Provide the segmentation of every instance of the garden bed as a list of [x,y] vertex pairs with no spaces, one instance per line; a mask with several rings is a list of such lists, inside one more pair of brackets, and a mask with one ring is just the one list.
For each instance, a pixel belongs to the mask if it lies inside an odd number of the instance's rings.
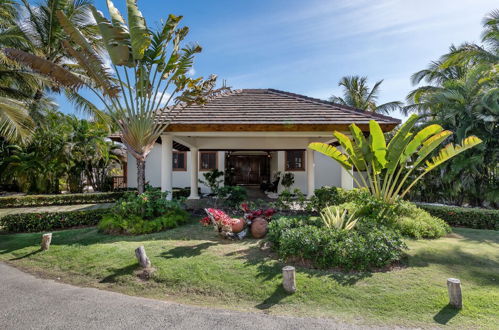
[[[54,233],[51,248],[46,252],[39,252],[40,234],[22,234],[2,235],[0,239],[0,260],[47,278],[56,278],[72,284],[111,290],[127,294],[213,307],[250,311],[262,311],[279,314],[340,318],[347,321],[372,325],[436,327],[445,324],[458,328],[493,328],[498,323],[499,295],[497,288],[499,269],[499,235],[494,231],[465,229],[457,229],[449,236],[434,240],[406,240],[409,247],[404,267],[385,272],[343,272],[297,267],[297,293],[288,296],[281,287],[281,270],[284,265],[272,252],[260,250],[261,240],[247,239],[240,241],[228,241],[215,236],[212,228],[203,228],[196,222],[160,233],[138,236],[116,236],[100,234],[95,228],[59,231]],[[458,277],[463,283],[464,309],[458,312],[448,307],[446,280],[450,277]],[[148,281],[139,280],[135,274],[138,267],[133,250],[143,244],[156,270]]]

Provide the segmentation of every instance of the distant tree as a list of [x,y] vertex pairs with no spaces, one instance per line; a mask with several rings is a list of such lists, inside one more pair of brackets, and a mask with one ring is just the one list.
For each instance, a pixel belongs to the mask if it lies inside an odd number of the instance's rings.
[[371,90],[368,85],[367,77],[353,76],[345,76],[340,81],[338,85],[343,88],[343,97],[335,96],[331,96],[330,101],[339,104],[350,106],[359,109],[374,112],[387,114],[392,111],[400,109],[403,103],[399,101],[393,101],[379,105],[377,104],[379,89],[383,80],[377,81]]

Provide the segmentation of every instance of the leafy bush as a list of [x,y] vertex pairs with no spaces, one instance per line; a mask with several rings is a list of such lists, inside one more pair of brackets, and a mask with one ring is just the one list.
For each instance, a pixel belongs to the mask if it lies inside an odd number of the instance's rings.
[[63,205],[93,203],[99,203],[114,202],[123,196],[123,192],[109,192],[107,193],[92,193],[70,194],[42,195],[24,195],[0,197],[0,208],[20,207],[37,206]]
[[347,231],[324,227],[319,219],[314,217],[308,219],[298,218],[287,218],[283,217],[274,221],[269,224],[269,232],[267,236],[280,256],[284,258],[297,258],[311,262],[314,266],[322,268],[335,267],[340,267],[347,270],[364,270],[386,266],[401,258],[406,247],[399,233],[384,227],[375,228],[368,231],[356,230]]
[[108,211],[108,210],[99,209],[95,210],[62,212],[31,213],[13,214],[0,218],[0,227],[2,227],[6,230],[12,232],[35,232],[67,228],[78,226],[92,226],[97,224]]
[[397,210],[397,216],[395,226],[403,235],[418,239],[423,238],[436,238],[441,237],[449,233],[451,230],[450,226],[443,220],[433,216],[426,211],[409,202],[401,202]]
[[326,207],[330,206],[337,205],[344,203],[345,201],[340,194],[341,194],[340,190],[344,190],[337,187],[324,186],[319,188],[314,191],[314,195],[311,197],[309,205],[310,209],[319,212]]
[[465,227],[479,229],[486,229],[499,230],[499,210],[493,210],[477,208],[467,208],[452,206],[422,205],[418,205],[419,208],[423,209],[432,215],[446,221],[450,226]]
[[294,184],[295,180],[294,174],[290,172],[286,172],[282,177],[281,184],[284,188],[285,186],[285,190],[289,190],[292,185]]
[[142,234],[154,232],[174,227],[187,221],[189,215],[182,207],[181,201],[177,200],[166,200],[167,193],[154,189],[150,189],[142,194],[138,195],[134,192],[127,192],[116,204],[111,210],[109,214],[105,216],[97,227],[104,232],[116,234]]
[[245,188],[240,186],[223,186],[218,189],[218,198],[220,198],[225,206],[234,208],[239,206],[247,197],[247,192]]

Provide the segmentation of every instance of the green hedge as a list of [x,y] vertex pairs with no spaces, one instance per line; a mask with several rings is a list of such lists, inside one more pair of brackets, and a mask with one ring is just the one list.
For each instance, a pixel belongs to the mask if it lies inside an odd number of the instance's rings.
[[106,193],[92,193],[70,194],[44,195],[24,195],[14,196],[0,197],[0,208],[11,208],[20,207],[39,206],[64,205],[94,203],[101,203],[114,202],[123,196],[123,192],[108,192]]
[[91,226],[96,225],[109,210],[103,209],[98,209],[96,210],[61,212],[32,213],[12,214],[0,218],[0,226],[1,228],[10,232],[35,232],[74,227],[79,226]]
[[499,230],[499,210],[495,210],[478,208],[468,208],[453,206],[442,206],[434,205],[418,204],[419,207],[425,210],[434,216],[442,219],[452,226],[480,229],[486,229]]

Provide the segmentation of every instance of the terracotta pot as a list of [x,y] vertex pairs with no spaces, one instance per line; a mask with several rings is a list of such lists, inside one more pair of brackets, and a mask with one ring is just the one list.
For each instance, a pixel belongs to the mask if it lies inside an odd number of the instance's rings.
[[259,218],[254,219],[251,226],[251,233],[254,238],[262,238],[266,235],[267,231],[268,222],[264,219],[259,217]]
[[245,224],[244,220],[235,218],[237,219],[231,219],[234,221],[231,226],[232,227],[232,231],[233,233],[237,233],[241,232],[244,228]]

